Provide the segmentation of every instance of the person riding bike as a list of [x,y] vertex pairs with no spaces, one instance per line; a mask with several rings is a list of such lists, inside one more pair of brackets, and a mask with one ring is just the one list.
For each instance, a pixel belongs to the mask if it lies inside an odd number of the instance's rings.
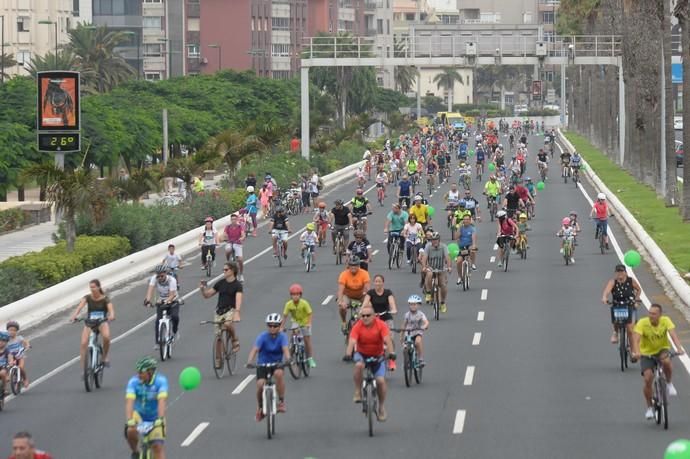
[[146,295],[144,302],[144,306],[152,306],[151,301],[153,297],[154,290],[156,290],[158,299],[156,305],[155,337],[156,349],[158,346],[158,322],[162,317],[163,311],[167,309],[172,321],[173,340],[177,339],[178,330],[180,319],[179,314],[180,304],[178,300],[177,282],[174,277],[169,274],[166,266],[159,265],[154,268],[155,275],[150,278]]
[[219,238],[219,242],[226,241],[225,249],[226,257],[226,261],[230,261],[230,255],[233,251],[239,267],[239,274],[238,278],[240,281],[244,281],[243,274],[243,243],[246,238],[245,227],[239,224],[239,214],[234,212],[231,216],[231,222],[224,229]]
[[363,230],[366,231],[367,227],[367,215],[371,212],[371,208],[370,204],[368,200],[364,195],[363,189],[359,188],[356,191],[355,196],[351,202],[352,219],[353,225],[356,229],[358,222],[361,221]]
[[283,310],[283,318],[281,324],[281,329],[285,331],[288,318],[292,318],[293,327],[299,327],[303,336],[307,361],[310,368],[316,368],[316,363],[313,357],[312,332],[313,311],[308,301],[303,298],[303,289],[300,284],[294,283],[289,288],[290,300],[287,301]]
[[437,271],[440,302],[440,312],[444,314],[447,310],[446,304],[447,290],[447,273],[451,271],[451,261],[447,245],[440,242],[440,236],[438,232],[433,232],[429,241],[423,249],[422,262],[423,271],[425,278],[424,284],[426,295],[426,299],[427,303],[431,302],[431,297],[432,279],[435,271]]
[[[514,247],[516,238],[520,235],[519,229],[517,225],[508,215],[504,210],[497,211],[497,238],[496,242],[499,248],[498,253],[499,262],[498,265],[499,268],[503,266],[503,261],[504,250],[509,250]],[[510,242],[510,247],[506,247],[506,240],[509,238],[513,238]]]
[[338,282],[338,290],[336,296],[339,308],[339,313],[341,320],[341,329],[344,333],[346,329],[347,309],[352,300],[362,302],[366,293],[370,288],[371,281],[369,273],[365,270],[360,268],[361,260],[357,257],[353,255],[348,262],[348,267],[339,275]]
[[270,221],[268,231],[272,235],[273,254],[274,258],[280,256],[278,249],[277,243],[279,239],[283,242],[285,250],[283,255],[284,259],[287,259],[288,236],[291,232],[289,224],[289,219],[283,206],[278,206],[275,210],[275,212]]
[[319,242],[319,238],[316,232],[316,228],[315,223],[311,222],[306,224],[305,231],[300,235],[301,249],[301,258],[304,258],[306,249],[310,251],[312,255],[312,268],[316,268],[316,247]]
[[353,234],[354,238],[347,247],[346,254],[348,260],[354,257],[358,258],[360,261],[360,267],[364,270],[368,271],[368,265],[371,261],[371,256],[370,252],[371,248],[371,242],[367,239],[363,230],[355,230]]
[[217,242],[218,233],[213,227],[214,218],[210,216],[206,217],[204,222],[205,224],[203,232],[200,234],[198,243],[201,248],[201,260],[202,264],[201,269],[205,271],[207,262],[206,260],[209,250],[212,258],[212,262],[215,263],[215,249]]
[[[330,219],[329,213],[326,209],[326,202],[320,200],[314,214],[312,221],[316,225],[319,235],[320,240],[321,238],[321,233],[325,236],[327,228],[328,228]],[[325,238],[322,242],[325,244],[326,243]]]
[[493,173],[489,178],[484,187],[483,193],[487,198],[487,208],[490,209],[492,201],[498,203],[500,202],[501,188],[501,184],[497,180],[496,176]]
[[626,325],[628,336],[632,337],[634,323],[633,318],[636,314],[637,302],[639,301],[641,293],[641,288],[636,279],[628,275],[626,267],[619,263],[615,268],[615,273],[613,278],[608,281],[603,291],[601,300],[603,304],[608,305],[608,298],[610,294],[612,298],[611,310],[611,321],[613,329],[613,333],[611,337],[611,343],[615,345],[618,341],[618,335],[615,323],[614,312],[614,308],[626,305],[629,313]]
[[[243,285],[237,278],[238,268],[237,264],[230,262],[226,262],[223,268],[223,277],[215,283],[212,287],[208,287],[206,281],[201,281],[199,287],[201,295],[206,299],[210,298],[217,293],[218,297],[214,318],[215,325],[214,329],[216,336],[220,335],[223,328],[227,329],[231,340],[233,353],[239,352],[240,344],[237,334],[235,323],[239,323],[241,319],[241,311],[243,296]],[[222,362],[216,362],[219,368]],[[221,354],[220,349],[217,355]]]
[[388,235],[387,240],[387,252],[390,253],[390,248],[394,238],[397,238],[400,244],[399,245],[402,249],[403,243],[401,234],[408,219],[408,213],[401,209],[400,205],[397,203],[393,203],[392,209],[388,214],[384,226],[384,233]]
[[130,379],[126,388],[126,404],[125,409],[126,415],[125,436],[132,453],[131,458],[136,459],[140,457],[139,449],[139,433],[136,427],[143,422],[153,423],[153,428],[147,436],[154,459],[165,459],[165,453],[164,444],[166,436],[166,425],[165,418],[167,410],[168,386],[168,381],[166,377],[157,371],[157,360],[152,357],[144,357],[137,361],[135,367],[137,374]]
[[561,177],[564,177],[566,172],[566,168],[570,166],[572,156],[570,152],[564,149],[560,156],[562,173],[561,171]]
[[14,359],[12,355],[9,351],[9,346],[10,334],[4,331],[0,331],[0,395],[8,394],[6,388],[8,380],[8,368],[14,363]]
[[563,217],[560,230],[557,232],[557,236],[561,238],[561,242],[560,253],[563,254],[566,241],[571,241],[570,263],[575,264],[574,255],[574,239],[576,235],[575,229],[571,226],[569,217]]
[[428,213],[428,206],[425,204],[423,204],[423,197],[419,194],[414,197],[414,205],[408,209],[408,214],[415,216],[417,222],[424,227],[432,220]]
[[[458,229],[458,245],[460,252],[467,250],[469,253],[472,270],[476,270],[476,256],[477,238],[476,227],[472,223],[471,217],[469,215],[465,214],[462,219],[462,223]],[[458,256],[457,259],[456,264],[458,275],[457,286],[461,283],[460,277],[462,266],[462,257]]]
[[579,170],[582,164],[582,158],[578,151],[574,151],[572,156],[570,160],[571,170],[575,171],[576,170],[580,171]]
[[[411,334],[414,342],[417,353],[419,367],[425,367],[423,339],[423,331],[428,329],[430,324],[425,314],[419,309],[422,303],[422,299],[420,295],[415,294],[408,296],[409,311],[405,313],[402,326],[406,333]],[[401,335],[401,344],[404,343],[405,335]]]
[[508,217],[512,218],[519,209],[523,209],[525,205],[519,194],[514,186],[510,186],[508,193],[505,194],[503,206],[506,210]]
[[446,205],[447,214],[450,219],[458,206],[461,198],[460,193],[458,189],[458,185],[455,183],[451,183],[450,189],[444,196],[444,201]]
[[339,233],[343,235],[344,246],[348,246],[349,236],[349,228],[352,227],[352,214],[348,206],[344,206],[342,199],[335,200],[334,206],[331,210],[329,218],[332,229],[331,236],[332,234],[333,250],[334,255],[337,247],[335,247],[336,235]]
[[18,334],[20,327],[18,322],[14,320],[9,320],[6,325],[6,329],[10,337],[8,344],[8,350],[14,359],[22,374],[23,381],[23,385],[25,389],[29,387],[29,381],[25,367],[25,357],[26,359],[25,353],[31,346],[29,340]]
[[87,305],[87,316],[82,331],[80,343],[80,361],[83,368],[86,363],[85,359],[91,328],[88,323],[89,320],[96,321],[101,321],[98,327],[99,332],[103,340],[103,362],[106,367],[110,367],[109,353],[111,342],[111,334],[108,322],[115,319],[114,307],[110,299],[104,293],[99,280],[95,279],[89,282],[90,294],[84,296],[70,318],[70,322],[75,322],[77,317],[82,309]]
[[610,215],[610,212],[608,207],[606,195],[600,192],[597,196],[597,201],[594,203],[590,212],[590,217],[596,219],[596,224],[595,239],[598,234],[603,234],[605,246],[608,251],[609,245],[607,230],[608,228],[608,219]]
[[472,220],[477,220],[475,221],[481,222],[481,215],[480,206],[477,200],[472,195],[471,190],[465,190],[464,196],[459,203],[462,206],[468,211],[470,212]]
[[402,178],[398,184],[398,189],[397,196],[399,204],[405,209],[410,208],[411,187],[412,185],[409,179],[407,174],[404,174]]

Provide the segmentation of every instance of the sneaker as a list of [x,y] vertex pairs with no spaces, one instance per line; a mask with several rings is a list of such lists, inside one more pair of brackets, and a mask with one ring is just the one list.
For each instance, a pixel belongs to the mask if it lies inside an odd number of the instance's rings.
[[285,253],[283,257],[285,261],[286,259],[287,261],[287,253]]
[[256,412],[255,418],[256,422],[261,422],[264,418],[265,417],[263,413],[261,408],[258,408]]
[[442,313],[446,313],[447,311],[447,307],[445,303],[441,303],[440,306],[440,312]]
[[614,332],[611,337],[610,340],[612,344],[614,344],[618,343],[618,334],[615,332]]
[[559,253],[562,254],[564,253],[564,249],[562,248],[560,248]]
[[425,295],[425,301],[427,304],[431,302],[431,294],[427,293]]
[[407,259],[406,262],[406,264],[410,265],[411,264],[411,260]]
[[307,361],[309,368],[316,368],[316,364],[315,360],[311,357],[307,359]]
[[353,402],[356,403],[360,403],[362,402],[361,391],[359,390],[355,390],[353,397]]
[[418,362],[418,366],[419,368],[423,368],[426,364],[424,360],[423,359],[419,359]]
[[238,281],[243,282],[244,282],[244,277],[241,273],[238,277]]
[[678,395],[677,391],[673,384],[670,382],[668,383],[667,384],[667,394],[670,396],[674,396],[674,397]]
[[[388,363],[388,367],[389,371],[395,371],[396,369],[396,362],[393,360],[389,360]],[[669,386],[670,388],[670,385]]]
[[341,322],[341,331],[343,334],[347,334],[347,325],[344,321],[342,324]]
[[205,270],[206,268],[203,264],[200,268],[201,270]]
[[504,266],[503,265],[502,261],[498,263],[498,267],[500,268]]
[[645,414],[645,418],[648,420],[653,420],[654,418],[654,411],[652,407],[648,407],[646,410]]
[[380,406],[377,415],[377,420],[380,422],[385,422],[387,418],[387,414],[385,408],[382,406]]
[[476,265],[474,264],[472,264],[471,268],[476,271],[477,269]]
[[456,282],[456,285],[460,285],[461,284],[461,280],[459,277]]
[[277,412],[280,413],[285,413],[286,411],[286,405],[284,401],[279,401],[277,408]]

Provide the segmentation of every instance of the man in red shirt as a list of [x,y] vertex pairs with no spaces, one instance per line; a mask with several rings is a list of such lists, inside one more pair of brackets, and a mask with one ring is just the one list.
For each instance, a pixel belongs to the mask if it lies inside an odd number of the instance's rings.
[[7,459],[52,459],[52,456],[45,452],[36,449],[31,434],[28,432],[19,432],[14,435],[12,443],[12,455]]
[[[389,349],[394,349],[388,326],[375,315],[372,307],[368,306],[360,309],[360,320],[352,327],[344,360],[349,361],[356,346],[357,351],[354,355],[355,366],[353,376],[355,391],[353,399],[354,403],[360,403],[362,399],[361,389],[366,358],[380,358],[374,373],[376,379],[379,404],[379,410],[376,417],[380,422],[384,422],[387,416],[384,406],[387,390],[385,378],[386,369],[384,363],[384,344]],[[388,358],[395,361],[395,353],[389,353]]]
[[524,183],[523,182],[521,178],[516,185],[515,187],[515,191],[526,206],[528,202],[530,202],[534,205],[534,201],[529,191],[522,183]]

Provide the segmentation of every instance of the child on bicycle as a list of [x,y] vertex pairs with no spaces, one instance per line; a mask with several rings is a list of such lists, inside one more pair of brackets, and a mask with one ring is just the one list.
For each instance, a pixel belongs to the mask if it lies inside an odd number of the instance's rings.
[[[429,322],[426,316],[419,308],[422,302],[421,295],[413,294],[408,299],[409,311],[405,313],[402,327],[405,331],[405,334],[409,334],[412,335],[417,353],[420,367],[424,366],[423,330],[427,330],[429,326]],[[401,333],[401,342],[403,344],[405,335]]]
[[0,331],[0,393],[7,393],[6,389],[7,379],[8,374],[7,370],[13,363],[13,358],[9,351],[8,343],[10,339],[10,335],[6,332]]
[[[564,252],[564,245],[566,240],[574,240],[576,233],[575,228],[571,225],[571,221],[569,217],[564,217],[562,220],[562,224],[561,228],[557,234],[557,236],[561,237],[561,244],[560,253],[563,254]],[[570,262],[574,264],[574,244],[571,244],[571,255]]]
[[7,323],[6,328],[10,338],[7,348],[10,354],[17,363],[21,371],[23,378],[23,382],[24,388],[28,388],[29,382],[25,367],[25,352],[30,346],[30,342],[23,337],[24,336],[18,335],[19,325],[17,321],[12,320]]
[[306,230],[301,234],[300,239],[302,243],[301,253],[301,257],[304,258],[305,254],[305,250],[309,250],[312,255],[312,267],[315,267],[315,252],[316,246],[319,241],[318,235],[315,231],[315,224],[312,222],[306,224]]
[[300,328],[304,341],[307,358],[307,362],[310,368],[316,368],[316,363],[313,357],[312,338],[312,322],[313,312],[309,302],[302,298],[303,290],[301,285],[294,283],[289,288],[290,300],[287,301],[284,307],[281,328],[285,332],[285,325],[289,316],[292,320],[293,324],[292,329]]
[[527,232],[531,229],[528,225],[528,219],[526,213],[522,212],[519,216],[518,225],[519,232],[522,237],[524,237],[526,247],[529,248],[527,236]]

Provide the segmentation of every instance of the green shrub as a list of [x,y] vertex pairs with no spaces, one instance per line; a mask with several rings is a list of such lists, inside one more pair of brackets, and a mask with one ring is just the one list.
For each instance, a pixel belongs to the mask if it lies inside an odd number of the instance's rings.
[[126,238],[119,236],[78,236],[75,243],[75,250],[71,253],[66,252],[66,242],[62,241],[39,252],[31,252],[18,256],[10,258],[0,263],[0,278],[4,280],[0,285],[0,304],[4,305],[66,280],[87,271],[121,258],[129,254],[132,247]]
[[0,233],[11,231],[15,229],[19,228],[23,225],[24,221],[24,215],[23,211],[19,208],[11,208],[9,209],[0,211]]

